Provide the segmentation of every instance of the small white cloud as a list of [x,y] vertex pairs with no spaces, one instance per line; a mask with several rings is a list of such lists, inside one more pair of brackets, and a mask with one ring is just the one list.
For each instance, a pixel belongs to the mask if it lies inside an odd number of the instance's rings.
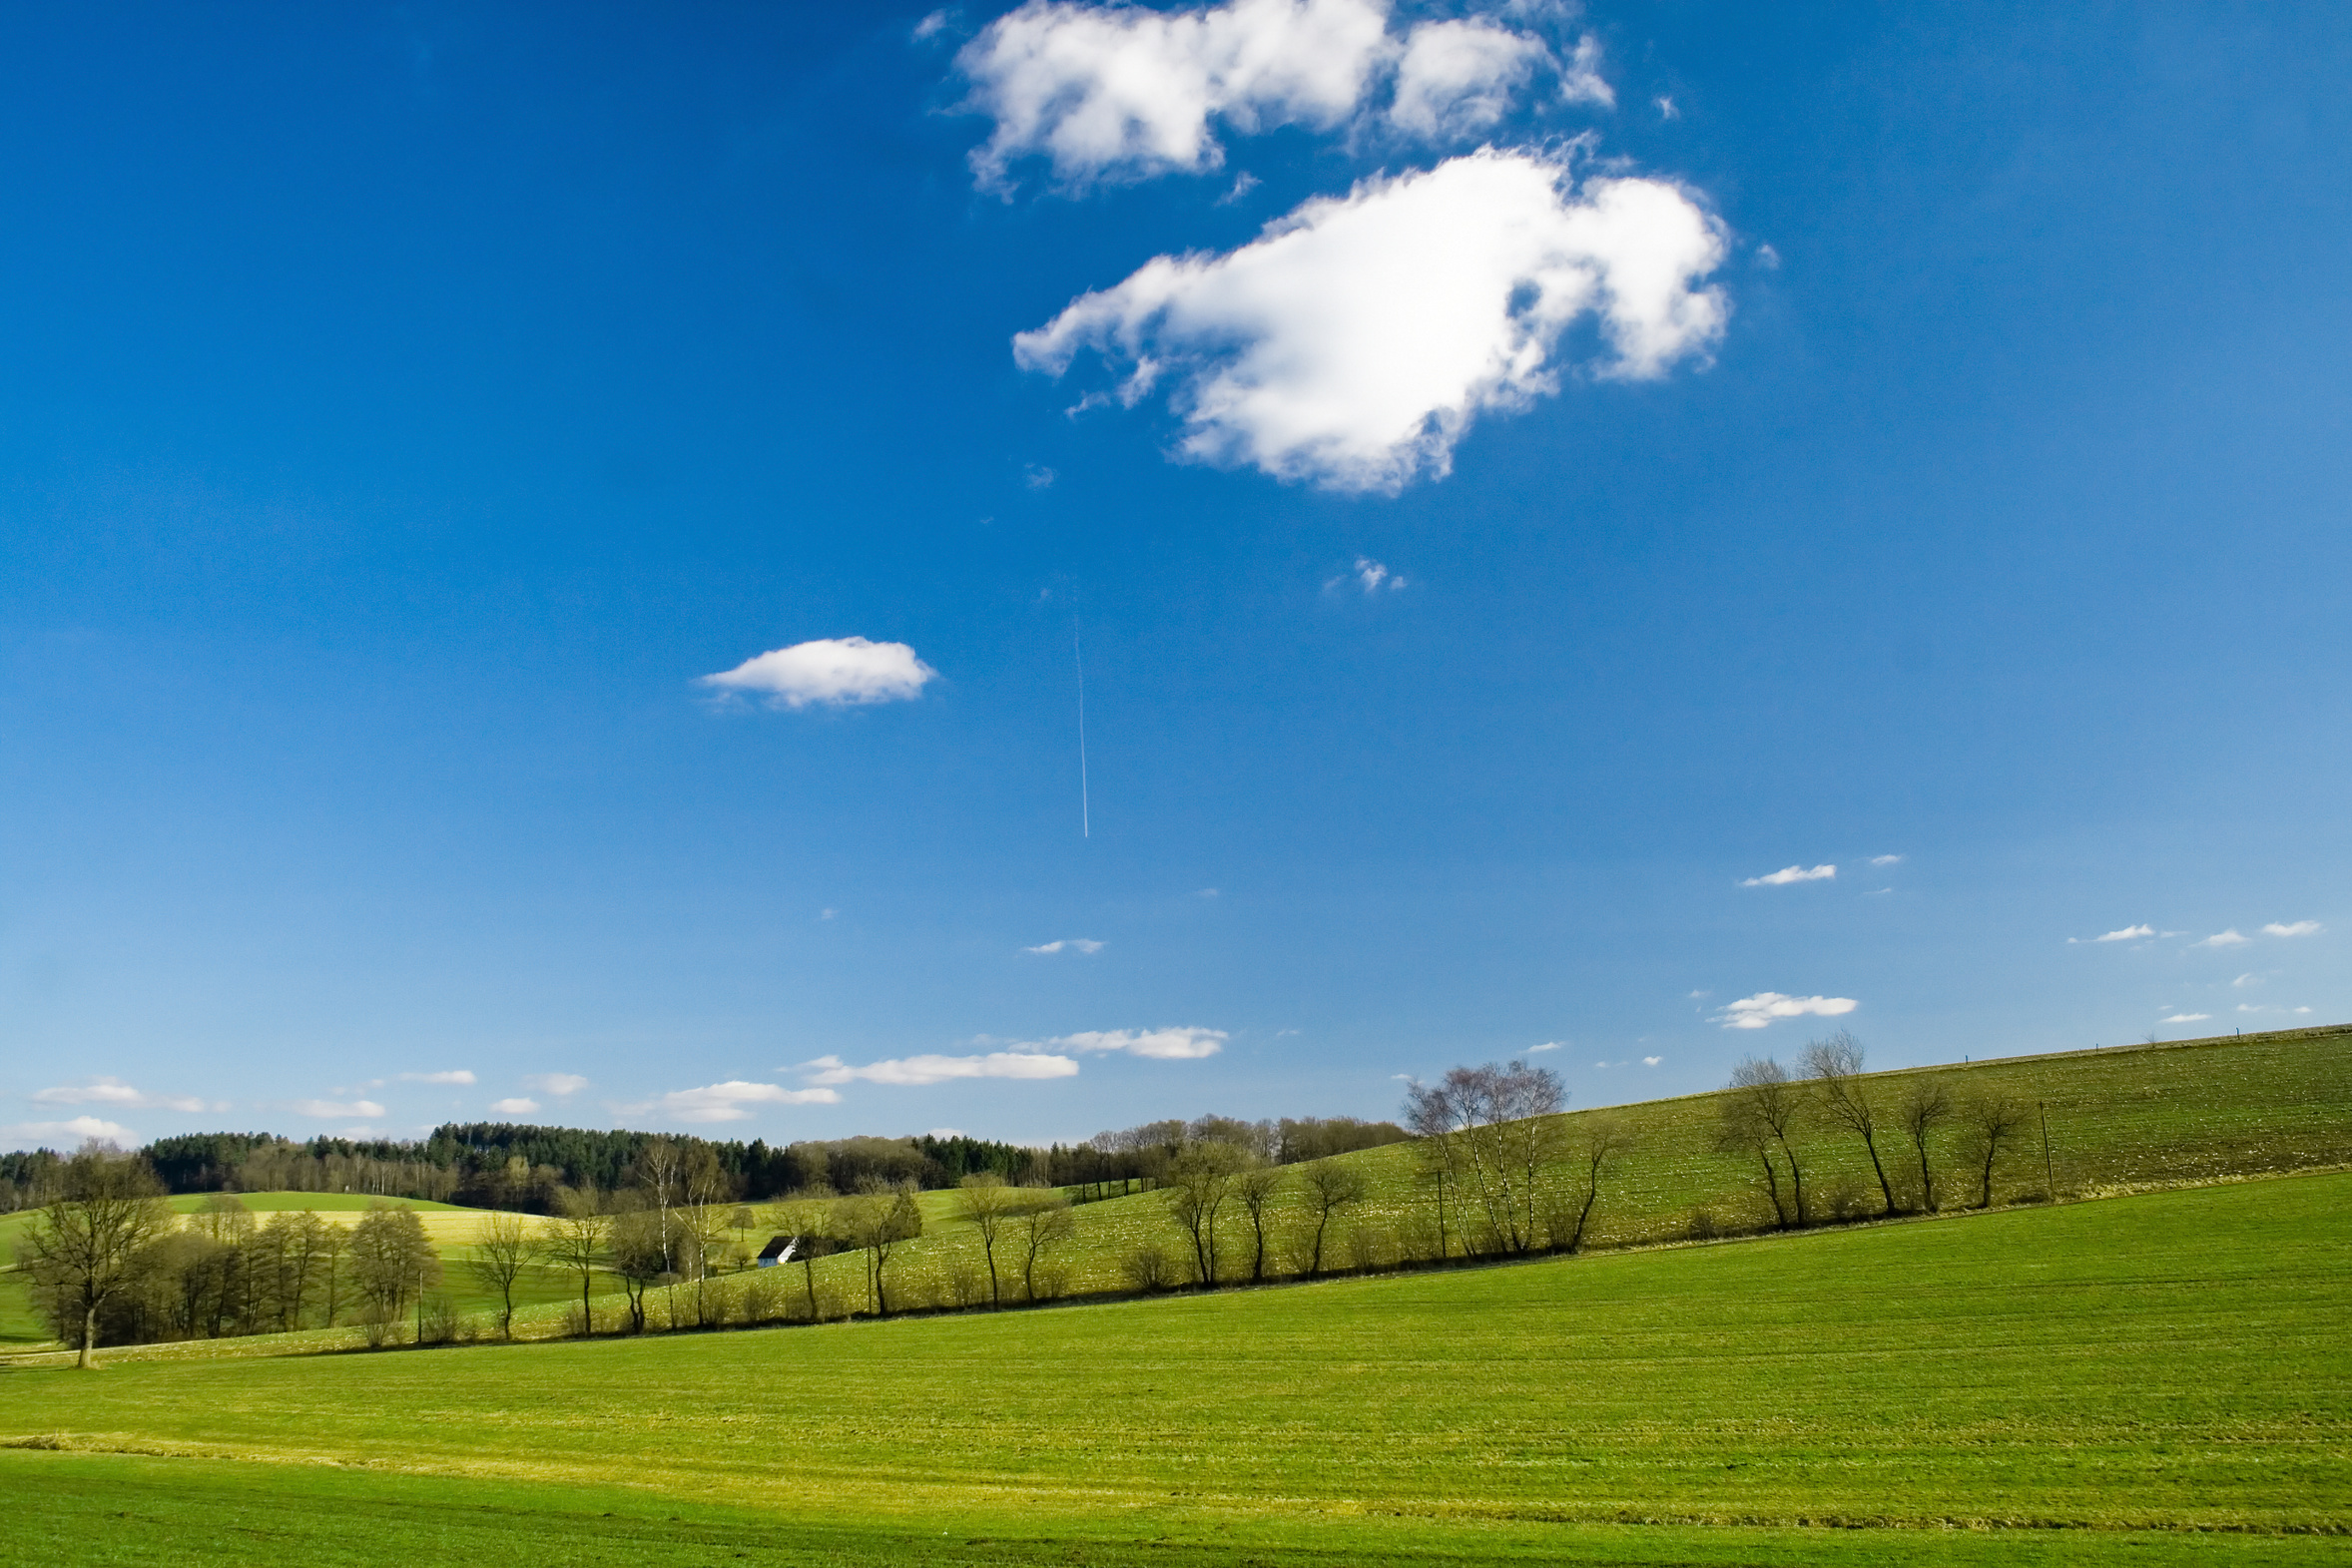
[[1662,1056],[1652,1056],[1642,1057],[1643,1066],[1652,1067],[1660,1065],[1663,1060]]
[[861,1081],[897,1086],[924,1086],[948,1081],[974,1079],[1045,1080],[1076,1076],[1080,1064],[1066,1056],[1022,1050],[959,1056],[927,1054],[855,1066],[846,1065],[837,1057],[823,1057],[805,1065],[816,1070],[810,1074],[810,1082],[824,1086]]
[[732,1122],[750,1119],[756,1107],[840,1103],[841,1096],[830,1087],[790,1090],[777,1085],[736,1080],[665,1094],[656,1100],[625,1109],[635,1112],[653,1112],[672,1120],[690,1123]]
[[86,1141],[95,1139],[128,1147],[139,1142],[138,1135],[117,1122],[83,1114],[64,1121],[30,1122],[0,1127],[0,1148],[16,1150],[46,1147],[70,1151]]
[[1823,996],[1798,997],[1767,991],[1733,1001],[1714,1020],[1727,1029],[1762,1029],[1776,1021],[1806,1016],[1834,1017],[1852,1012],[1859,1005],[1855,999]]
[[2299,1014],[2308,1014],[2312,1012],[2312,1008],[2308,1006],[2299,1006],[2292,1009],[2292,1012]]
[[1742,886],[1779,886],[1818,880],[1833,880],[1838,872],[1835,864],[1822,864],[1807,868],[1793,864],[1774,872],[1744,879],[1738,884]]
[[2232,980],[2231,985],[2236,988],[2244,988],[2258,986],[2266,983],[2266,977],[2250,972],[2238,976]]
[[1579,39],[1566,66],[1561,73],[1561,99],[1570,103],[1584,103],[1604,108],[1614,108],[1615,102],[1614,91],[1599,72],[1601,46],[1596,36],[1587,33]]
[[510,1097],[491,1102],[488,1108],[493,1114],[517,1116],[534,1114],[541,1109],[539,1101],[526,1097]]
[[380,1103],[365,1099],[338,1101],[319,1099],[304,1099],[292,1102],[288,1108],[303,1116],[325,1120],[335,1120],[351,1118],[379,1118],[385,1114],[385,1109]]
[[1157,1060],[1184,1060],[1205,1058],[1219,1053],[1230,1035],[1227,1031],[1194,1027],[1147,1030],[1088,1031],[1054,1038],[1042,1043],[1048,1047],[1084,1053],[1124,1053]]
[[1703,360],[1729,316],[1722,290],[1698,284],[1724,258],[1722,226],[1680,188],[1654,179],[1596,178],[1574,187],[1565,157],[1485,150],[1425,170],[1365,180],[1345,197],[1314,199],[1266,228],[1255,242],[1224,255],[1159,256],[1114,287],[1084,294],[1048,323],[1013,339],[1020,366],[1058,376],[1089,349],[1124,371],[1118,400],[1131,406],[1164,384],[1188,429],[1174,455],[1182,460],[1243,466],[1341,491],[1394,493],[1418,476],[1450,473],[1453,450],[1480,414],[1516,411],[1558,390],[1553,348],[1573,321],[1593,314],[1609,353],[1590,370],[1604,378],[1656,379],[1681,359]]
[[124,1109],[168,1109],[184,1113],[202,1112],[208,1106],[200,1097],[149,1094],[138,1090],[115,1076],[92,1078],[78,1085],[64,1085],[42,1089],[30,1097],[34,1103],[44,1105],[98,1105]]
[[838,910],[833,907],[826,907],[821,910],[819,918],[823,921],[831,921],[837,918]]
[[[2154,927],[2144,924],[2137,924],[2112,930],[2087,940],[2091,944],[2138,940],[2156,935]],[[2068,937],[2069,944],[2081,942],[2085,939]]]
[[963,1130],[952,1128],[934,1128],[927,1131],[926,1136],[938,1139],[953,1139],[968,1136]]
[[1869,864],[1876,866],[1887,866],[1904,862],[1905,856],[1901,854],[1883,854],[1871,857]]
[[1403,132],[1432,141],[1477,134],[1500,120],[1540,64],[1550,61],[1550,51],[1538,38],[1503,28],[1483,18],[1427,22],[1412,28],[1397,70],[1389,122]]
[[1055,482],[1057,475],[1054,469],[1042,465],[1030,464],[1024,467],[1024,482],[1030,489],[1041,489],[1048,488]]
[[915,23],[909,34],[914,41],[927,41],[945,29],[949,21],[948,11],[942,9],[930,12]]
[[772,705],[797,710],[814,705],[851,706],[914,699],[937,674],[903,643],[876,643],[858,635],[844,639],[820,639],[761,654],[728,672],[698,678],[698,683],[725,694],[752,693],[767,695]]
[[1217,205],[1224,206],[1240,201],[1261,184],[1257,177],[1245,171],[1238,176],[1232,188],[1222,197],[1218,199]]
[[1659,95],[1652,100],[1662,120],[1671,121],[1680,119],[1680,112],[1673,99],[1669,96]]
[[2320,922],[2313,920],[2303,920],[2290,923],[2269,922],[2262,927],[2263,934],[2274,937],[2296,937],[2318,933],[2324,929]]
[[1206,899],[1213,899],[1220,896],[1220,889],[1216,887],[1205,887],[1197,890],[1195,896]]
[[[1408,587],[1408,580],[1402,576],[1393,574],[1384,564],[1366,557],[1358,556],[1352,572],[1364,594],[1369,597],[1376,595],[1385,589],[1389,591],[1398,591]],[[1336,586],[1347,579],[1343,577],[1332,579],[1328,586]]]
[[1562,1048],[1564,1042],[1552,1041],[1535,1045],[1528,1048],[1525,1054],[1533,1054],[1554,1051]]
[[559,1098],[565,1098],[589,1086],[590,1081],[583,1076],[565,1073],[547,1073],[527,1077],[522,1080],[526,1086],[538,1089]]
[[1702,1000],[1712,995],[1711,990],[1705,989],[1695,989],[1688,993],[1688,998],[1694,1000]]
[[2207,937],[2190,945],[2198,947],[2221,949],[2250,944],[2251,939],[2232,928]]
[[1024,947],[1025,952],[1042,955],[1058,954],[1066,950],[1088,955],[1097,953],[1107,945],[1103,941],[1085,938],[1056,939],[1040,945]]
[[2210,1015],[2202,1012],[2177,1012],[2161,1018],[2160,1022],[2170,1024],[2203,1021],[2209,1019]]
[[421,1073],[410,1072],[398,1074],[398,1081],[431,1085],[472,1085],[476,1083],[476,1076],[471,1070],[447,1070]]

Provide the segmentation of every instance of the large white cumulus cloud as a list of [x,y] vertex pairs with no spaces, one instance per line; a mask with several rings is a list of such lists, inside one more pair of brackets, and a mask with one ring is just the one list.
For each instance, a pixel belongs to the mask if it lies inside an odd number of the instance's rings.
[[1396,490],[1420,473],[1446,474],[1454,447],[1480,412],[1513,409],[1557,388],[1553,351],[1564,328],[1589,310],[1610,352],[1592,368],[1604,377],[1653,378],[1679,360],[1703,356],[1721,334],[1728,308],[1720,289],[1701,284],[1726,257],[1722,226],[1679,186],[1653,179],[1601,178],[1574,185],[1565,161],[1534,153],[1483,150],[1426,171],[1364,182],[1346,197],[1312,200],[1233,253],[1155,258],[1117,286],[1083,295],[1047,324],[1013,340],[1020,365],[1059,375],[1087,348],[1126,368],[1120,399],[1131,404],[1163,381],[1187,428],[1179,450],[1193,460],[1244,465],[1342,490]]

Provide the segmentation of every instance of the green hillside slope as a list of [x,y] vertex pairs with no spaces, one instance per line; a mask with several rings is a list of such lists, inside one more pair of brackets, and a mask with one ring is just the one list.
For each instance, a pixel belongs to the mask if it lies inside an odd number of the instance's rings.
[[[1995,1204],[2041,1198],[2054,1179],[2060,1199],[2352,1164],[2352,1028],[2334,1028],[2001,1060],[1871,1075],[1870,1090],[1888,1104],[1914,1079],[1934,1080],[1954,1095],[2007,1094],[2038,1107],[2035,1125],[2004,1152],[1996,1170]],[[1699,1213],[1719,1232],[1763,1228],[1772,1212],[1745,1164],[1715,1151],[1722,1095],[1708,1094],[1563,1116],[1569,1143],[1586,1122],[1604,1116],[1629,1132],[1632,1147],[1605,1176],[1587,1244],[1599,1249],[1684,1239]],[[1432,1217],[1415,1144],[1399,1144],[1342,1157],[1369,1174],[1373,1195],[1342,1219],[1327,1242],[1327,1270],[1394,1264]],[[1081,1296],[1129,1289],[1122,1262],[1142,1243],[1179,1244],[1163,1194],[1144,1194],[1079,1207],[1076,1237],[1058,1252],[1062,1294]],[[926,1235],[904,1247],[892,1263],[897,1304],[917,1307],[966,1300],[984,1266],[971,1227],[940,1220],[934,1203]],[[1867,1216],[1881,1203],[1860,1141],[1841,1129],[1817,1123],[1804,1136],[1809,1178],[1820,1203]],[[1295,1177],[1272,1204],[1269,1229],[1275,1274],[1303,1273],[1311,1218]],[[1931,1141],[1932,1170],[1948,1198],[1974,1198],[1957,1127],[1947,1125]],[[817,1275],[844,1307],[863,1307],[868,1300],[863,1259],[845,1255],[820,1262]],[[1245,1272],[1251,1237],[1237,1208],[1220,1221],[1228,1279]],[[1918,1184],[1909,1153],[1887,1153],[1900,1196],[1915,1204]],[[551,1309],[519,1332],[558,1332],[562,1318]],[[2046,1178],[2042,1117],[2050,1130]]]
[[[2352,1174],[2326,1174],[1904,1225],[1042,1311],[494,1348],[17,1371],[0,1377],[1,1469],[17,1509],[6,1550],[59,1562],[146,1561],[101,1508],[154,1520],[244,1520],[283,1556],[354,1561],[365,1520],[437,1561],[466,1540],[570,1560],[1026,1561],[1152,1561],[2344,1562],[2352,1510]],[[319,1464],[370,1466],[363,1487]]]

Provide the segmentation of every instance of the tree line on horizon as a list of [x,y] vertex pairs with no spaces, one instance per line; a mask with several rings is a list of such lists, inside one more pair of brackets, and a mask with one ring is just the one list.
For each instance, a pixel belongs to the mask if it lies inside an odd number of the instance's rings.
[[[992,1172],[1011,1182],[1069,1187],[1095,1197],[1149,1183],[1191,1129],[1214,1124],[1284,1164],[1404,1139],[1408,1135],[1395,1125],[1342,1117],[1243,1121],[1213,1116],[1101,1133],[1082,1144],[1035,1147],[963,1136],[856,1137],[777,1145],[635,1131],[558,1128],[511,1124],[445,1124],[421,1140],[289,1139],[268,1133],[205,1133],[160,1138],[138,1149],[168,1193],[295,1191],[403,1198],[550,1214],[564,1190],[621,1188],[657,1137],[705,1149],[747,1202],[818,1188],[850,1193],[874,1180],[912,1183],[918,1191],[951,1188],[969,1173]],[[52,1150],[0,1154],[0,1214],[44,1205],[67,1157]]]

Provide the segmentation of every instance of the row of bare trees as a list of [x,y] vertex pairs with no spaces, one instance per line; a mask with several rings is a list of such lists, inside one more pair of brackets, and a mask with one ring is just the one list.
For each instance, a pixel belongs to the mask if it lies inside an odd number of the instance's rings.
[[[1769,1056],[1739,1062],[1721,1106],[1717,1137],[1719,1151],[1748,1162],[1780,1228],[1804,1227],[1828,1216],[1818,1194],[1808,1199],[1806,1171],[1824,1134],[1858,1140],[1875,1176],[1882,1215],[1949,1208],[1956,1180],[1975,1190],[1974,1208],[1992,1205],[1997,1164],[2028,1134],[2034,1112],[2030,1102],[1995,1090],[1956,1095],[1937,1077],[1912,1076],[1893,1084],[1865,1077],[1863,1046],[1842,1030],[1805,1046],[1795,1074]],[[1940,1192],[1933,1150],[1940,1140],[1948,1145],[1947,1177]],[[1948,1130],[1958,1138],[1938,1140]]]

